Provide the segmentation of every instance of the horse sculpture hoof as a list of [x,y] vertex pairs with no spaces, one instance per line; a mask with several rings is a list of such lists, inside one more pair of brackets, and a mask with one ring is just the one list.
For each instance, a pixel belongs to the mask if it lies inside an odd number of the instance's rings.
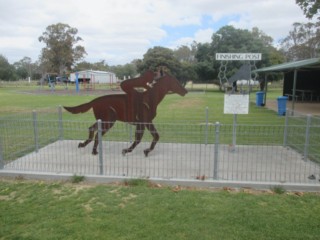
[[78,146],[78,148],[83,148],[84,146],[84,144],[83,143],[79,143]]
[[127,152],[125,149],[123,150],[122,151],[122,155],[125,156]]
[[92,155],[97,155],[98,154],[97,150],[93,150],[92,153]]
[[151,150],[148,149],[144,150],[144,153],[145,157],[148,157],[148,155],[150,151]]
[[122,152],[123,157],[124,156],[128,153],[132,151],[133,150],[127,149],[123,149]]

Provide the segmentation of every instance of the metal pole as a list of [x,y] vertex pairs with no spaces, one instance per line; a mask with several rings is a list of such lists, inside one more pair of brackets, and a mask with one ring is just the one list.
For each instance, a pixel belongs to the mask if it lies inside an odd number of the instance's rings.
[[214,166],[213,179],[216,180],[218,179],[218,164],[219,158],[218,160],[219,150],[219,138],[220,124],[221,123],[217,122],[215,124],[215,137],[214,154]]
[[62,107],[63,106],[59,105],[58,110],[58,118],[59,134],[59,140],[63,140],[63,134],[64,136],[63,132],[63,128],[62,115]]
[[265,74],[265,77],[264,82],[265,80],[264,87],[264,93],[265,91],[264,98],[264,102],[263,103],[265,107],[266,103],[267,93],[268,85],[267,78],[267,74]]
[[132,130],[132,126],[133,125],[129,124],[130,138],[130,143],[134,142],[133,141],[133,135]]
[[206,121],[205,136],[205,145],[209,144],[208,143],[208,108],[207,106],[205,112],[206,110]]
[[297,69],[295,69],[294,72],[293,88],[292,91],[292,115],[294,115],[294,108],[295,102],[296,90],[297,74]]
[[78,94],[79,90],[79,81],[78,76],[79,78],[79,74],[77,71],[75,74],[76,78],[75,83],[76,81],[76,91]]
[[35,110],[34,109],[32,114],[33,116],[33,124],[34,134],[35,148],[35,152],[38,152],[39,148],[38,137],[38,129],[37,118],[37,114]]
[[234,114],[233,123],[233,134],[232,149],[230,150],[235,151],[236,145],[236,136],[237,120],[237,114]]
[[[288,130],[288,116],[289,114],[286,114],[285,117],[285,122],[284,131],[284,135],[283,146],[285,147],[287,146]],[[289,110],[287,108],[286,111],[288,113]]]
[[99,148],[98,152],[99,156],[99,165],[100,175],[103,175],[103,157],[102,148],[103,150],[102,145],[102,124],[100,119],[96,122],[98,122],[98,144]]
[[309,139],[310,141],[310,130],[311,120],[311,116],[309,113],[307,116],[307,123],[305,136],[305,140],[304,155],[304,160],[306,161],[308,157]]

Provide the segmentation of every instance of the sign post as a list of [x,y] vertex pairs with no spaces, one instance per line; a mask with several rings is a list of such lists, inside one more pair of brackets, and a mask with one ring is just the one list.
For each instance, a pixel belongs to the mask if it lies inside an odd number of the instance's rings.
[[225,94],[224,97],[224,114],[233,114],[233,132],[232,143],[230,149],[233,153],[235,150],[236,145],[237,123],[237,114],[248,114],[249,112],[249,94]]

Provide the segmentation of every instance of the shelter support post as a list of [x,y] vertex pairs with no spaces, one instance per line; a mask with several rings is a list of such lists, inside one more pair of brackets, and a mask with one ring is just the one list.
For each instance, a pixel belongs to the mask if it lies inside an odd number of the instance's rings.
[[296,96],[296,90],[297,74],[297,69],[294,69],[294,77],[293,82],[292,97],[292,115],[294,115],[294,108]]
[[265,107],[266,104],[266,100],[268,85],[267,78],[267,74],[265,74],[264,83],[264,102],[263,103]]

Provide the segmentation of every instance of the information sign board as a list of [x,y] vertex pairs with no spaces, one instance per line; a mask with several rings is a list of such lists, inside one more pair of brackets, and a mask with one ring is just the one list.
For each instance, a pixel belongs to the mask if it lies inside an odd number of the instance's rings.
[[249,94],[225,94],[224,97],[224,114],[248,114],[249,112]]

